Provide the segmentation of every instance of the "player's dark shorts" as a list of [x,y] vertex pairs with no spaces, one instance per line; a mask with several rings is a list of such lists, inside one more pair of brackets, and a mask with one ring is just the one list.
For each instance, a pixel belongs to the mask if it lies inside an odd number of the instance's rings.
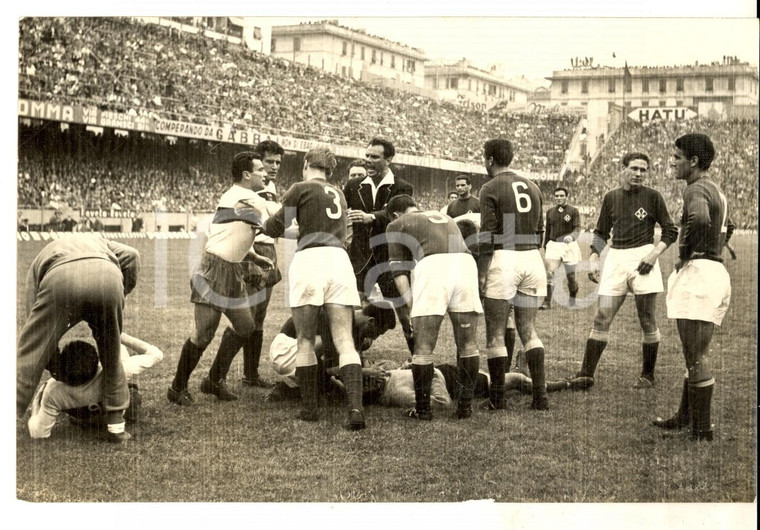
[[244,280],[250,293],[275,285],[281,281],[282,277],[281,273],[278,267],[276,250],[274,244],[254,242],[253,248],[257,254],[269,258],[273,263],[275,267],[271,270],[264,270],[253,262],[248,255],[244,258],[243,269]]
[[204,251],[199,265],[193,273],[190,281],[191,285],[191,302],[205,304],[221,311],[231,308],[240,307],[246,303],[248,295],[247,288],[243,278],[243,268],[241,263],[229,262],[213,254]]

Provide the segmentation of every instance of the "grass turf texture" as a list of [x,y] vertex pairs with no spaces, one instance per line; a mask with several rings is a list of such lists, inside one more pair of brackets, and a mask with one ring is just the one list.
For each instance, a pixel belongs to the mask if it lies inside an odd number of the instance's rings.
[[[506,502],[750,502],[755,498],[756,432],[757,237],[751,234],[733,237],[739,260],[725,262],[732,279],[733,295],[727,316],[713,338],[711,360],[717,385],[712,407],[717,439],[711,444],[695,444],[684,436],[666,440],[651,424],[652,418],[674,414],[680,397],[684,365],[674,322],[666,319],[664,295],[658,297],[658,320],[662,336],[654,390],[633,390],[641,362],[640,331],[632,299],[627,300],[612,326],[610,342],[600,362],[594,387],[588,392],[550,394],[550,411],[530,411],[530,396],[509,395],[507,411],[488,412],[479,406],[469,421],[452,420],[454,411],[436,411],[432,423],[404,419],[401,409],[367,407],[368,429],[357,433],[342,429],[346,409],[341,405],[323,406],[318,424],[299,422],[297,402],[265,403],[266,390],[241,386],[242,356],[235,358],[228,382],[241,399],[226,404],[198,390],[217,349],[226,318],[189,382],[197,405],[187,409],[171,405],[165,397],[183,343],[193,328],[193,307],[189,300],[188,265],[196,251],[188,240],[126,240],[141,252],[143,268],[136,290],[127,298],[123,330],[162,348],[164,361],[139,377],[145,419],[129,428],[135,438],[123,448],[102,442],[97,431],[80,429],[61,416],[49,440],[30,440],[24,419],[17,422],[17,495],[20,500],[55,502],[87,501],[394,502],[426,502],[489,499]],[[538,313],[537,326],[547,350],[547,380],[562,378],[577,372],[594,315],[594,287],[580,271],[581,297],[577,308],[558,307]],[[290,313],[285,301],[286,279],[276,287],[265,325],[261,375],[273,379],[265,361],[268,345]],[[24,324],[25,272],[43,242],[19,242],[17,249],[17,331]],[[369,351],[370,358],[404,360],[408,353],[399,327],[378,339]],[[443,323],[434,361],[453,362],[454,350],[450,324]],[[671,247],[660,260],[665,279],[672,270],[676,249]],[[291,242],[280,242],[281,269],[286,276]],[[486,367],[484,325],[480,322],[481,369]],[[89,329],[80,323],[67,337],[89,337]]]

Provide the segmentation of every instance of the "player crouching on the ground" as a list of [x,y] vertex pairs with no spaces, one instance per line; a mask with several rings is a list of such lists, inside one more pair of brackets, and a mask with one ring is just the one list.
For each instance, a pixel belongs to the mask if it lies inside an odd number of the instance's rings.
[[[106,420],[102,403],[103,399],[103,372],[98,363],[98,352],[92,344],[78,339],[66,344],[60,352],[54,355],[48,367],[52,377],[40,386],[33,400],[31,415],[27,423],[31,438],[49,438],[60,412],[67,412],[72,422],[83,425],[105,426]],[[163,353],[156,347],[122,332],[121,341],[120,357],[126,378],[131,378],[152,367],[163,359]],[[135,422],[139,420],[142,401],[136,382],[129,381],[129,405],[123,414],[126,422]],[[136,355],[130,356],[129,350],[133,351]]]
[[361,359],[354,346],[352,332],[353,308],[361,305],[352,266],[344,246],[347,232],[346,200],[341,190],[327,181],[337,166],[335,155],[328,148],[314,148],[304,156],[303,181],[293,184],[283,198],[281,210],[267,220],[264,226],[264,233],[272,237],[280,237],[295,218],[299,227],[296,251],[289,268],[289,302],[297,334],[298,348],[296,360],[296,375],[301,393],[301,405],[300,418],[304,421],[318,421],[318,367],[315,345],[319,310],[324,308],[330,323],[331,336],[338,352],[341,380],[345,383],[349,405],[347,427],[352,430],[362,430],[366,425],[362,401],[362,382]]
[[[477,267],[468,250],[455,221],[435,210],[420,211],[411,196],[399,195],[391,199],[386,206],[387,215],[393,220],[386,229],[389,246],[389,263],[399,292],[409,308],[415,336],[414,354],[412,364],[416,406],[409,412],[409,416],[422,420],[431,420],[430,396],[433,373],[433,352],[444,315],[448,313],[452,323],[462,387],[457,407],[457,417],[463,419],[471,417],[474,384],[479,370],[479,353],[477,347],[477,318],[483,311],[479,297]],[[406,276],[411,269],[411,280]]]

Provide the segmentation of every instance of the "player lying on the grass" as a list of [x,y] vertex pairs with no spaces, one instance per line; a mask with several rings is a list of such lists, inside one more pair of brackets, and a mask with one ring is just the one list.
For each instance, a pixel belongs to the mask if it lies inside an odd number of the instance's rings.
[[[389,262],[399,293],[409,308],[415,339],[412,361],[415,395],[415,407],[409,411],[409,416],[421,420],[431,420],[430,394],[433,374],[433,354],[444,315],[448,314],[452,324],[460,382],[462,386],[457,404],[457,417],[464,420],[472,415],[472,400],[474,383],[479,367],[479,352],[477,346],[477,320],[483,310],[479,297],[477,267],[454,220],[436,210],[420,211],[412,198],[406,194],[391,198],[386,207],[387,215],[393,220],[386,229],[389,246]],[[411,283],[408,275],[411,271]]]
[[[52,376],[40,386],[33,400],[31,415],[28,421],[29,434],[33,438],[48,438],[61,411],[67,413],[74,423],[102,426],[106,424],[103,406],[103,383],[104,373],[98,362],[98,352],[94,346],[86,341],[76,340],[68,343],[52,357],[47,369]],[[163,358],[163,353],[155,346],[122,332],[121,337],[120,358],[125,375],[128,380],[159,363]],[[129,393],[129,405],[124,414],[126,422],[135,422],[139,420],[142,401],[136,381],[128,381]]]
[[[622,160],[623,170],[620,176],[620,186],[605,194],[591,245],[589,280],[599,284],[598,305],[591,332],[587,341],[581,368],[575,377],[594,377],[598,362],[608,342],[610,325],[629,292],[633,292],[641,329],[642,371],[633,388],[652,388],[655,380],[654,373],[660,339],[660,335],[655,316],[657,294],[664,291],[658,257],[676,240],[678,229],[672,220],[663,197],[659,191],[642,185],[650,169],[650,158],[644,153],[632,152],[625,155]],[[612,241],[600,279],[599,270],[599,257],[612,233]],[[655,225],[659,225],[662,232],[659,243],[654,244]]]
[[328,148],[315,148],[305,154],[302,182],[294,183],[282,199],[283,208],[267,220],[263,232],[272,237],[280,237],[295,218],[299,228],[296,250],[289,269],[289,302],[297,334],[298,348],[296,360],[296,375],[301,393],[301,405],[300,418],[304,421],[318,421],[318,363],[314,348],[317,330],[318,313],[323,307],[329,319],[332,339],[339,354],[339,372],[347,390],[349,405],[347,427],[352,430],[365,429],[366,423],[362,402],[362,374],[360,357],[354,346],[352,332],[353,308],[361,306],[355,278],[349,257],[344,247],[347,231],[346,201],[342,191],[327,181],[337,166],[335,155]]
[[114,443],[125,443],[131,436],[125,431],[124,410],[128,407],[129,394],[123,368],[119,358],[122,315],[125,298],[135,287],[140,267],[140,255],[134,248],[106,239],[99,234],[73,234],[47,244],[34,259],[29,269],[26,282],[27,304],[27,319],[20,333],[17,348],[17,416],[22,417],[31,401],[44,370],[56,352],[60,338],[71,328],[81,321],[87,322],[92,332],[103,371],[103,406],[108,432],[108,440]]
[[[242,152],[234,156],[231,169],[233,184],[221,197],[214,216],[200,261],[191,278],[191,301],[194,305],[195,330],[183,345],[174,378],[167,392],[168,401],[181,406],[190,406],[195,402],[187,388],[189,379],[205,350],[214,337],[222,315],[226,315],[236,334],[248,341],[256,329],[250,308],[251,302],[243,277],[242,260],[249,252],[255,264],[267,270],[272,268],[272,262],[266,257],[257,255],[252,249],[255,234],[260,227],[261,215],[266,209],[266,200],[252,190],[261,188],[265,173],[260,154],[252,152]],[[207,377],[202,384],[202,391],[214,394],[223,399],[233,395],[226,387],[224,380],[214,381]]]
[[[267,401],[273,402],[292,397],[301,397],[296,376],[297,335],[292,316],[283,325],[272,341],[269,352],[271,367],[280,379],[267,397]],[[332,389],[330,383],[332,379],[340,380],[339,356],[331,335],[329,320],[325,311],[320,309],[318,316],[317,331],[315,338],[315,353],[319,366],[318,385],[320,395],[328,394]],[[367,377],[380,374],[379,369],[369,369],[369,363],[363,354],[384,330],[377,327],[377,318],[383,312],[390,312],[393,319],[393,309],[369,305],[361,310],[354,310],[352,334],[355,348],[359,353],[362,360],[362,375],[365,381]]]
[[678,253],[679,259],[668,281],[667,308],[668,318],[675,319],[683,349],[683,354],[687,370],[679,408],[675,416],[666,420],[659,418],[653,422],[655,426],[666,429],[679,429],[691,425],[691,438],[698,441],[712,441],[711,402],[715,381],[709,363],[709,349],[715,325],[720,326],[727,311],[731,295],[730,278],[722,262],[721,255],[727,231],[728,206],[726,197],[719,186],[708,178],[708,171],[716,154],[709,136],[702,134],[686,134],[676,139],[669,167],[677,180],[686,180],[687,185],[683,193],[683,208]]

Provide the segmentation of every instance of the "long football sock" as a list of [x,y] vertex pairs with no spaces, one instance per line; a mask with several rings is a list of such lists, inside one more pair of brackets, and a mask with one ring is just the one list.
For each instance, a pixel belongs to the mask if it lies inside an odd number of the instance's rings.
[[339,368],[341,380],[345,386],[347,398],[349,405],[349,409],[363,410],[362,401],[363,387],[362,372],[362,368],[360,364],[349,364]]
[[244,338],[239,335],[231,328],[227,327],[224,332],[216,355],[209,371],[209,378],[214,383],[227,377],[231,364],[240,349],[244,343]]
[[642,369],[641,376],[650,379],[654,379],[654,373],[658,352],[659,342],[654,342],[650,343],[642,343]]
[[312,366],[296,367],[296,378],[301,394],[301,409],[300,416],[302,420],[309,421],[316,421],[318,418],[318,400],[317,383],[318,369],[317,365],[310,365]]
[[250,338],[243,344],[244,357],[243,355],[244,363],[243,371],[244,373],[244,378],[250,381],[254,381],[258,379],[258,370],[263,342],[263,330],[255,330],[250,336]]
[[205,349],[197,346],[188,338],[183,346],[174,379],[172,383],[172,388],[176,391],[181,391],[187,388],[189,377],[197,365]]
[[503,408],[504,404],[505,380],[505,375],[506,357],[502,356],[490,358],[487,360],[490,379],[490,389],[489,394],[492,405],[497,408]]
[[545,356],[545,350],[542,345],[531,349],[525,352],[526,359],[531,376],[533,401],[531,407],[539,409],[543,409],[548,408],[548,401],[545,374],[544,360]]
[[676,413],[673,417],[663,420],[658,418],[654,421],[654,425],[660,428],[669,430],[674,429],[678,429],[690,425],[689,389],[688,378],[684,378],[683,387],[679,407]]
[[568,288],[570,298],[575,298],[578,292],[579,288],[576,278],[576,272],[568,272],[566,276],[567,276]]
[[479,372],[479,367],[480,359],[478,354],[477,356],[461,357],[458,363],[458,371],[459,381],[461,386],[459,394],[458,405],[458,409],[465,409],[471,407],[472,400],[474,396],[475,383]]
[[432,381],[434,372],[434,368],[433,364],[429,364],[421,365],[412,363],[412,371],[415,394],[415,407],[418,413],[431,411],[431,395]]
[[711,410],[711,401],[715,382],[714,378],[710,378],[709,380],[688,385],[688,394],[689,405],[691,409],[692,429],[692,438],[699,440],[703,440],[712,441]]
[[591,338],[587,340],[581,371],[576,375],[578,376],[593,377],[599,361],[602,354],[607,345],[607,341],[603,341]]

